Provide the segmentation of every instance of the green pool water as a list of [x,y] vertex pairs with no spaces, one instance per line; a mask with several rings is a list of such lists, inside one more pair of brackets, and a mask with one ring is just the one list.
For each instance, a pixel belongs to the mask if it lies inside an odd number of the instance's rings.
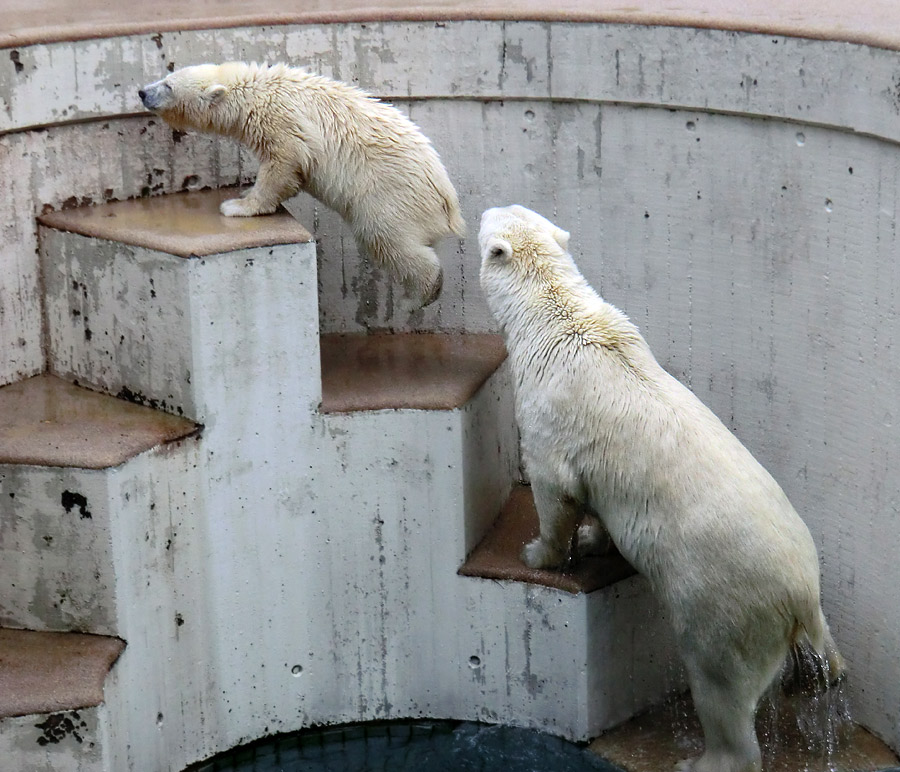
[[415,721],[400,723],[373,724],[312,730],[259,742],[227,753],[191,768],[191,772],[622,772],[619,768],[607,763],[580,746],[537,731],[464,722]]

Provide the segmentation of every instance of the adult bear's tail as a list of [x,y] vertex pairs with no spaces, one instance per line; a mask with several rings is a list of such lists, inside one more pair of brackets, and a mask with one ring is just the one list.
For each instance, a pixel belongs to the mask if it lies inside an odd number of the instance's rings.
[[798,690],[805,693],[825,691],[839,681],[845,676],[845,663],[836,646],[818,603],[815,602],[802,619],[796,619],[791,638],[792,670],[787,674],[786,690]]

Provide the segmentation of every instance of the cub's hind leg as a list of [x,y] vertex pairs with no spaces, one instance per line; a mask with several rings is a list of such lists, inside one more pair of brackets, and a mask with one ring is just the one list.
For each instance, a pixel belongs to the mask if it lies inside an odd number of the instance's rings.
[[376,265],[389,271],[393,277],[401,282],[409,294],[413,298],[423,307],[435,301],[441,293],[443,282],[443,272],[436,253],[432,247],[404,238],[388,238],[381,234],[373,236],[358,235],[357,239],[359,247],[369,255]]

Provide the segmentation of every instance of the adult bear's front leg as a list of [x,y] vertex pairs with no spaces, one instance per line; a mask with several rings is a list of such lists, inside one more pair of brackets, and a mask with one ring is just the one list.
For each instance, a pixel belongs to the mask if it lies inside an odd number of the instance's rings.
[[526,545],[522,553],[522,561],[531,568],[559,568],[565,563],[574,531],[582,512],[582,505],[567,494],[558,486],[532,478],[532,489],[540,525],[540,536]]

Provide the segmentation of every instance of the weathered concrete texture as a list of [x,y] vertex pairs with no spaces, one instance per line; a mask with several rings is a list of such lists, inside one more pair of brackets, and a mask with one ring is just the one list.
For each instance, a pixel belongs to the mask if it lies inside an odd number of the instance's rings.
[[489,332],[497,330],[478,285],[477,231],[482,210],[498,203],[521,203],[552,215],[569,212],[572,230],[595,226],[581,221],[597,210],[600,191],[600,106],[576,103],[428,100],[400,104],[433,140],[457,188],[469,233],[464,242],[444,241],[437,250],[444,266],[444,288],[437,302],[423,310],[412,310],[399,296],[398,289],[367,259],[361,257],[348,230],[338,217],[307,197],[294,198],[287,205],[302,223],[310,223],[319,249],[320,325],[323,332],[357,332],[372,329]]
[[589,593],[614,584],[634,574],[634,569],[617,552],[607,556],[592,556],[581,559],[561,571],[531,569],[521,561],[521,552],[525,544],[538,536],[539,522],[530,488],[526,486],[517,486],[512,492],[491,530],[460,568],[459,575],[539,584],[573,593]]
[[0,344],[0,383],[7,383],[41,372],[45,365],[41,342],[41,299],[39,281],[37,227],[34,217],[45,211],[157,193],[232,185],[250,180],[256,164],[241,153],[233,143],[220,144],[216,139],[196,137],[190,142],[153,119],[133,119],[113,124],[103,123],[0,136],[0,179],[5,180],[0,202]]
[[78,387],[53,376],[39,376],[0,388],[0,464],[19,464],[100,469],[116,466],[143,451],[193,434],[199,428],[192,422]]
[[[292,346],[294,356],[304,355],[303,343],[317,342],[317,333],[302,326],[310,308],[315,314],[316,304],[303,306],[298,302],[300,285],[284,281],[284,267],[293,262],[304,262],[306,273],[300,273],[298,281],[314,285],[313,246],[286,245],[255,248],[190,260],[155,251],[45,228],[43,238],[50,366],[52,371],[116,395],[166,411],[196,418],[203,423],[214,419],[205,391],[227,388],[231,359],[242,356],[258,358],[262,353],[250,344],[249,332],[268,329],[270,344]],[[309,400],[319,401],[318,363],[302,380]],[[207,361],[211,348],[218,352],[215,364]],[[204,368],[216,367],[214,376]]]
[[[869,138],[782,123],[684,112],[610,107],[603,111],[604,178],[617,180],[616,194],[605,195],[597,217],[602,224],[602,253],[582,264],[587,277],[638,323],[663,364],[708,403],[772,472],[807,523],[820,550],[825,613],[849,665],[848,685],[855,717],[894,745],[900,745],[900,723],[895,711],[900,702],[900,617],[886,587],[900,586],[900,565],[891,550],[880,548],[895,530],[900,506],[900,445],[895,428],[900,377],[900,271],[895,214],[900,196],[900,167],[894,147]],[[572,240],[600,244],[600,233],[590,231]]]
[[322,385],[322,413],[394,409],[447,410],[459,408],[466,404],[507,357],[503,339],[497,335],[376,334],[372,335],[325,335],[321,337]]
[[115,582],[111,559],[110,515],[106,472],[84,471],[11,465],[0,467],[0,561],[3,565],[4,581],[0,586],[0,625],[41,630],[72,630],[115,635]]
[[207,481],[209,447],[204,440],[185,446],[177,457],[146,453],[128,464],[134,474],[116,476],[110,482],[110,499],[115,509],[123,514],[112,522],[112,539],[119,548],[112,554],[117,585],[116,616],[121,635],[129,643],[106,682],[106,718],[104,743],[106,770],[182,770],[192,754],[204,755],[212,748],[218,748],[219,719],[228,686],[217,677],[221,640],[237,634],[250,646],[260,645],[261,628],[249,629],[238,616],[218,617],[216,612],[224,576],[236,566],[209,560],[210,553],[218,552],[228,510],[207,508],[209,486],[232,491],[233,497],[246,497],[246,490],[232,485],[230,480]]
[[0,721],[0,758],[16,772],[102,772],[106,770],[103,745],[102,728],[106,714],[105,706],[45,714],[6,718]]
[[[813,41],[783,36],[664,26],[514,22],[457,21],[448,23],[386,22],[333,25],[298,25],[166,33],[24,47],[0,71],[0,132],[77,120],[143,113],[136,90],[172,68],[205,61],[240,59],[268,61],[285,60],[361,86],[389,98],[562,98],[663,105],[736,112],[820,123],[897,138],[896,52],[837,42]],[[448,55],[455,58],[455,67],[445,67]]]
[[[13,464],[0,466],[0,560],[4,568],[5,581],[0,587],[0,625],[41,630],[74,630],[125,637],[118,605],[128,607],[135,601],[121,593],[121,581],[116,571],[117,551],[143,548],[143,530],[148,522],[171,517],[167,512],[157,512],[156,502],[143,503],[115,496],[115,490],[126,482],[134,486],[149,486],[146,464],[152,463],[152,473],[166,480],[174,468],[196,470],[197,438],[189,438],[145,453],[120,466],[104,470],[67,469]],[[116,537],[119,520],[133,523],[141,534],[128,543]],[[195,487],[178,491],[176,505],[182,508],[196,492]]]
[[0,628],[0,719],[17,716],[75,710],[99,705],[103,700],[103,688],[106,676],[126,645],[119,638],[73,633],[28,631]]

